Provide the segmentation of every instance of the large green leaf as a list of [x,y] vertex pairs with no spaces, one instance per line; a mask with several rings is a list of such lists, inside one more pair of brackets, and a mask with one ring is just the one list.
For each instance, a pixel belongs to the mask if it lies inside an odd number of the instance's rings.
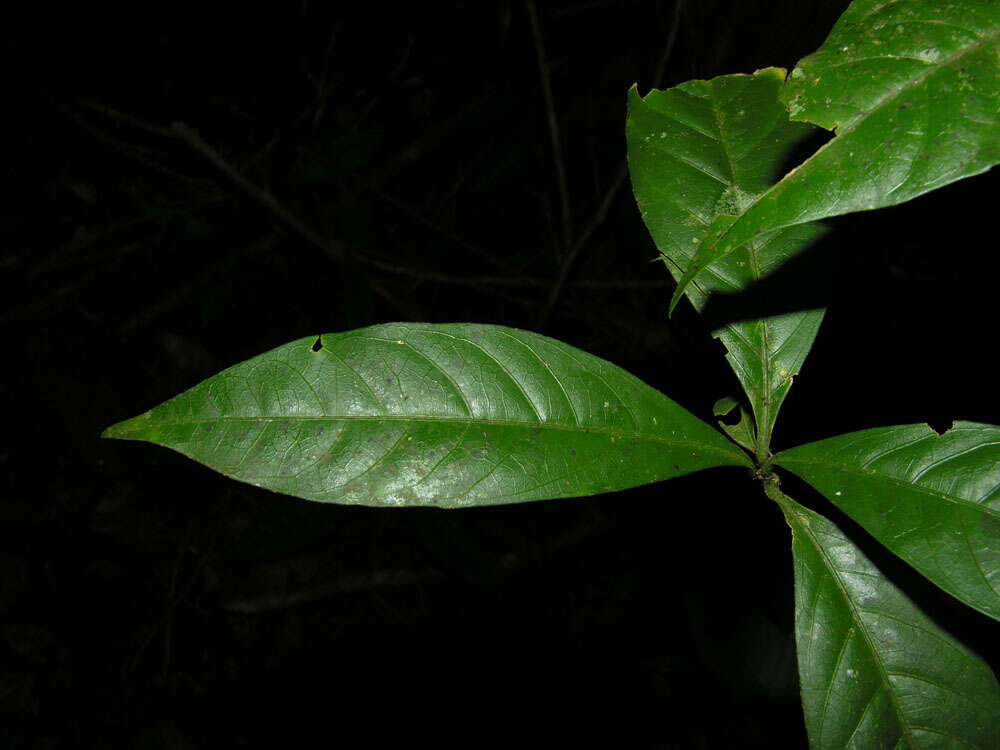
[[506,503],[591,494],[622,489],[721,465],[750,466],[748,458],[714,429],[619,367],[553,339],[519,330],[487,325],[393,324],[297,340],[235,366],[141,415],[106,429],[104,436],[153,442],[174,449],[230,477],[277,491],[317,501],[386,506],[423,505],[450,507]]
[[982,173],[1000,161],[1000,3],[989,1],[941,2],[937,0],[855,0],[836,24],[821,49],[799,62],[786,82],[782,96],[793,118],[834,130],[837,136],[745,209],[737,220],[719,228],[701,244],[693,262],[688,266],[671,303],[674,307],[688,284],[705,269],[760,234],[822,218],[898,204],[968,176]]
[[[725,224],[771,186],[795,147],[816,128],[791,121],[778,97],[785,71],[770,68],[752,75],[728,75],[708,81],[691,81],[665,91],[652,90],[644,99],[631,89],[626,131],[632,184],[641,214],[673,277],[679,280],[713,224]],[[728,324],[714,333],[728,349],[727,357],[748,396],[757,423],[758,445],[765,450],[779,409],[812,344],[824,313],[820,309]],[[760,279],[819,237],[823,229],[815,223],[782,230],[758,237],[707,270],[686,292],[696,309],[702,309],[710,293],[738,291]]]
[[812,748],[883,748],[1000,747],[1000,687],[988,666],[929,618],[860,551],[834,524],[772,488],[768,494],[778,501],[792,530],[795,579],[795,625],[801,692],[808,736]]
[[942,436],[922,424],[870,429],[804,445],[778,454],[774,460],[803,478],[866,529],[875,538],[939,586],[967,604],[1000,620],[1000,427],[960,421]]

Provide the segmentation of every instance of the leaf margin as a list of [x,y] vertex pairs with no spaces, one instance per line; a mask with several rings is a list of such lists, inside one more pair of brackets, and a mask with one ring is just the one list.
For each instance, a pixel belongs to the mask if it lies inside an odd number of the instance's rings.
[[[951,701],[948,711],[930,712],[933,717],[946,722],[956,722],[959,709],[966,708],[965,721],[979,725],[970,728],[978,736],[968,741],[955,737],[963,744],[985,748],[996,746],[1000,739],[1000,687],[993,672],[985,662],[930,619],[904,592],[893,584],[836,525],[824,516],[801,505],[780,490],[774,478],[764,486],[766,494],[778,504],[791,530],[796,592],[795,623],[796,641],[803,709],[811,748],[841,748],[845,743],[828,744],[823,742],[825,726],[822,722],[831,696],[836,700],[840,693],[832,690],[836,673],[829,679],[820,716],[809,694],[818,672],[807,665],[803,655],[807,641],[815,641],[821,631],[816,629],[819,619],[808,621],[804,615],[807,609],[815,615],[815,606],[803,607],[808,582],[804,574],[804,556],[796,552],[806,538],[821,559],[825,572],[834,579],[835,586],[846,602],[852,624],[844,634],[844,644],[839,651],[834,670],[839,670],[842,657],[857,627],[862,631],[864,643],[877,661],[876,668],[900,725],[893,737],[893,727],[875,727],[882,736],[879,741],[871,740],[871,746],[900,746],[906,733],[911,736],[907,746],[924,746],[913,737],[914,730],[940,735],[941,731],[927,726],[928,710],[914,712],[923,717],[921,722],[912,721],[912,726],[905,726],[902,721],[904,710],[899,697],[894,697],[886,659],[900,650],[894,640],[899,635],[890,628],[890,642],[893,646],[880,655],[871,636],[863,626],[862,610],[855,606],[844,580],[840,578],[832,555],[828,555],[816,538],[817,530],[837,539],[843,547],[837,554],[846,562],[844,551],[870,575],[874,574],[883,586],[880,593],[889,595],[911,620],[917,621],[916,630],[944,641],[967,661],[960,676],[968,680],[975,669],[978,682],[976,690],[952,691],[967,699],[972,696],[986,703],[980,715],[969,716],[969,702]],[[868,699],[851,735],[851,741],[855,738],[874,696]],[[902,671],[898,675],[904,679],[925,680],[921,676]],[[846,666],[844,677],[857,679],[857,671]],[[827,615],[822,626],[829,626],[830,619]],[[894,627],[907,621],[902,619],[894,623]],[[984,697],[983,686],[990,695]],[[871,611],[876,617],[882,613]]]
[[[465,332],[471,339],[461,341],[468,351],[474,345],[470,340],[479,337],[481,344],[489,336],[508,336],[516,342],[523,338],[543,348],[549,357],[569,357],[565,360],[551,359],[547,364],[541,357],[534,361],[535,374],[540,380],[548,377],[562,389],[564,385],[554,378],[552,366],[567,368],[570,362],[580,365],[577,389],[579,398],[584,400],[596,398],[600,392],[595,384],[608,373],[614,373],[618,387],[627,387],[629,395],[619,405],[629,414],[634,426],[633,443],[621,439],[630,437],[628,431],[606,426],[626,423],[625,417],[591,412],[587,417],[590,422],[572,425],[564,424],[558,420],[568,420],[565,407],[574,408],[568,400],[561,408],[564,416],[543,423],[541,413],[535,410],[536,419],[517,422],[490,420],[487,411],[455,417],[416,413],[404,416],[376,413],[364,413],[357,415],[318,413],[314,405],[311,419],[339,420],[338,424],[348,419],[356,419],[363,429],[367,423],[375,424],[380,430],[383,422],[409,422],[422,425],[430,423],[454,442],[453,446],[431,466],[437,448],[427,455],[426,460],[410,457],[419,455],[417,451],[405,454],[403,468],[411,472],[417,464],[429,474],[437,471],[461,478],[461,460],[478,460],[479,455],[463,448],[453,455],[469,430],[482,434],[482,440],[477,435],[470,439],[470,447],[475,440],[475,450],[487,451],[491,446],[490,440],[503,441],[510,434],[516,445],[531,447],[533,464],[522,455],[521,459],[532,466],[543,465],[546,471],[556,471],[551,467],[570,460],[565,458],[547,457],[542,447],[546,439],[544,435],[558,429],[560,436],[567,435],[566,453],[581,451],[579,461],[593,461],[595,466],[609,466],[607,476],[595,474],[591,484],[581,489],[579,483],[585,481],[576,475],[557,486],[574,486],[554,494],[530,494],[517,500],[507,499],[508,495],[501,495],[499,500],[461,503],[454,499],[465,495],[446,495],[443,489],[438,492],[438,485],[420,487],[424,495],[408,495],[400,490],[396,494],[380,495],[375,489],[394,486],[393,481],[403,482],[403,479],[383,479],[366,477],[363,483],[350,487],[352,500],[344,500],[339,496],[325,497],[318,491],[307,497],[299,491],[291,492],[282,482],[269,477],[265,482],[237,475],[260,436],[272,426],[283,427],[286,436],[290,428],[294,430],[306,416],[299,412],[297,422],[291,424],[290,419],[294,414],[267,415],[259,413],[249,413],[236,417],[244,425],[255,420],[259,433],[236,468],[228,471],[220,467],[222,460],[213,458],[202,450],[202,442],[186,451],[171,443],[184,442],[181,438],[155,432],[179,425],[186,428],[198,420],[164,420],[170,409],[210,408],[206,406],[212,398],[212,383],[243,377],[247,371],[272,360],[281,361],[285,354],[312,362],[317,361],[309,358],[317,353],[313,347],[317,340],[316,336],[303,337],[239,363],[216,374],[149,411],[109,427],[102,434],[106,437],[143,440],[171,448],[229,477],[275,491],[308,499],[382,506],[431,505],[442,507],[462,507],[554,498],[583,496],[640,485],[715,466],[740,466],[748,468],[752,465],[748,457],[714,428],[635,376],[605,360],[548,337],[517,329],[481,324],[458,324],[396,323],[319,336],[321,351],[332,352],[340,345],[349,346],[353,340],[375,340],[388,349],[390,358],[398,354],[404,364],[422,358],[427,359],[427,353],[417,353],[423,342],[422,336],[452,336],[456,332]],[[639,424],[629,409],[643,407],[651,403],[662,405],[664,411],[648,414],[642,417],[649,422],[650,439],[638,444]],[[696,437],[703,440],[688,457],[683,452],[657,457],[665,444],[693,445]],[[415,393],[414,401],[406,402],[407,397],[400,386],[399,393],[403,400],[394,403],[393,409],[414,409],[417,401],[421,398],[440,410],[440,402],[426,401],[429,397]],[[517,397],[515,386],[509,386],[507,396],[499,392],[502,398],[493,405],[485,408],[507,408]],[[635,479],[621,479],[626,473],[627,461],[639,462],[633,454],[646,456],[650,460],[634,469]],[[449,379],[453,388],[461,392],[461,386],[444,370],[439,368],[437,385],[446,386]],[[459,370],[467,364],[455,351],[448,352],[452,362]],[[666,416],[675,417],[681,421],[675,426],[658,424],[656,416],[662,419]],[[481,371],[470,370],[461,375],[470,382],[482,375]],[[391,455],[396,448],[395,442],[390,447],[388,435],[383,442],[386,449],[385,455]],[[251,397],[241,393],[241,408],[250,409]],[[618,406],[604,400],[604,412],[611,411],[618,415]],[[507,371],[506,376],[520,389],[524,399],[531,400],[522,387]],[[458,431],[447,432],[448,425],[458,425],[466,431],[456,438]],[[419,497],[441,498],[441,502],[418,502]],[[399,378],[410,377],[409,383],[417,382],[402,367]],[[677,437],[682,428],[690,430],[691,435]],[[323,395],[313,391],[317,402],[322,406]],[[552,400],[549,407],[555,402],[555,386],[550,384]],[[433,363],[424,362],[426,372],[432,372]],[[489,394],[480,400],[482,404],[490,404]],[[211,433],[211,424],[204,424],[206,434]],[[396,441],[405,440],[405,428]],[[220,431],[220,446],[225,438],[225,432]],[[344,372],[351,369],[345,358]],[[372,397],[377,399],[378,394],[369,388]],[[495,359],[496,365],[503,370],[503,364]],[[613,386],[605,383],[605,387],[614,392]],[[443,488],[445,484],[443,478],[438,484]],[[300,375],[302,381],[308,382],[308,378]],[[526,494],[518,491],[512,497]],[[257,407],[263,410],[264,404],[258,403]],[[482,488],[476,492],[487,492],[487,488]],[[379,360],[380,367],[388,360]],[[326,439],[333,439],[332,430]],[[479,482],[491,475],[489,471]],[[591,385],[588,390],[584,387],[589,381]],[[401,357],[405,351],[409,358]],[[266,415],[267,423],[261,426]],[[389,372],[382,371],[381,378]],[[630,408],[630,398],[635,400]],[[216,401],[212,408],[219,408]],[[371,465],[378,465],[380,458]],[[649,462],[657,462],[652,468]],[[192,429],[182,434],[189,435]],[[413,446],[421,444],[419,439]],[[395,389],[400,383],[393,383]],[[446,428],[439,427],[446,422]],[[564,388],[563,394],[569,397]]]
[[[946,494],[915,483],[935,469],[978,448],[1000,444],[1000,427],[969,421],[956,421],[949,430],[939,433],[924,423],[871,428],[814,441],[782,451],[773,457],[774,463],[798,476],[864,528],[884,546],[948,594],[989,617],[1000,621],[1000,588],[989,585],[990,578],[1000,578],[1000,509],[984,505],[981,500],[1000,493],[1000,450],[994,466],[984,461],[981,470],[993,469],[997,476],[995,487],[977,500],[955,495],[957,480]],[[888,469],[882,472],[867,467],[893,455],[921,469],[916,481],[907,479]],[[948,441],[958,441],[965,432],[992,432],[993,443],[987,438],[975,448],[964,445],[955,456],[942,455]],[[850,463],[851,444],[863,444],[883,434],[884,453],[865,457],[865,463]],[[996,544],[985,549],[994,550],[992,571],[982,570],[984,552],[973,548],[970,536],[986,537],[991,530]],[[967,568],[954,564],[956,560],[965,564],[967,552],[979,575],[968,572],[968,579],[976,586],[956,582],[954,575],[965,573]],[[916,556],[927,544],[928,559]],[[915,535],[922,524],[928,527],[923,535]],[[927,451],[922,455],[915,450],[922,445]],[[964,475],[977,468],[964,466]],[[946,572],[942,561],[953,563]],[[916,525],[909,516],[910,512],[916,517]],[[941,569],[930,565],[941,562]]]

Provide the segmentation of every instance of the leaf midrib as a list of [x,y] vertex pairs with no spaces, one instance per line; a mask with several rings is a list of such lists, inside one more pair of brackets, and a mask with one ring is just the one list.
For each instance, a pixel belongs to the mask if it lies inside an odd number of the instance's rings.
[[799,458],[782,460],[780,455],[775,459],[778,465],[789,468],[788,464],[803,464],[828,468],[859,476],[879,479],[901,488],[914,491],[950,502],[957,505],[970,507],[992,516],[1000,520],[1000,512],[973,500],[930,489],[918,484],[909,483],[902,479],[882,474],[875,471],[854,467],[847,464],[816,460],[800,459]]
[[[893,689],[888,668],[880,656],[860,614],[860,608],[856,607],[841,577],[839,568],[835,567],[832,560],[809,527],[806,516],[797,516],[796,520],[800,528],[809,540],[834,580],[837,588],[846,604],[856,628],[861,634],[882,679],[882,683],[905,735],[913,743],[912,728],[908,723]],[[828,703],[825,699],[823,709],[825,718]]]
[[[909,94],[917,87],[925,83],[927,79],[937,72],[946,69],[964,56],[985,47],[989,42],[996,41],[1000,36],[1000,28],[995,28],[992,33],[987,32],[975,43],[963,48],[944,60],[933,63],[928,63],[926,68],[920,75],[908,80],[907,84],[893,91],[887,92],[887,96],[880,98],[842,130],[840,123],[830,129],[835,132],[836,137],[830,140],[831,144],[841,137],[852,133],[875,112],[889,106],[902,95]],[[805,118],[800,118],[790,114],[790,120],[815,124],[813,120]],[[826,148],[828,144],[824,144],[806,163]],[[889,56],[873,56],[865,59],[884,59]],[[852,64],[859,60],[851,60]]]
[[[760,414],[754,413],[758,423],[755,432],[755,451],[758,455],[767,448],[770,441],[772,400],[771,375],[772,358],[770,351],[768,325],[767,319],[761,320],[761,345],[759,353],[762,369],[760,396]],[[719,135],[718,141],[729,165],[732,178],[731,186],[743,189],[737,174],[737,163],[724,130],[722,120],[719,115],[719,107],[713,98],[712,112]],[[747,252],[753,281],[761,280],[760,260],[758,254],[760,249],[755,241],[747,242]],[[769,128],[766,133],[772,132],[774,128]],[[733,324],[727,328],[736,329]],[[746,340],[738,331],[737,335]]]
[[402,416],[398,415],[378,416],[353,415],[335,416],[327,415],[311,416],[266,416],[222,417],[148,422],[133,432],[173,426],[196,425],[236,422],[293,422],[348,421],[371,422],[424,422],[447,423],[466,425],[487,425],[552,430],[637,438],[673,445],[696,445],[721,454],[744,457],[741,453],[727,451],[712,444],[678,438],[670,438],[655,434],[611,429],[604,427],[591,427],[576,425],[564,425],[556,423],[518,422],[486,418],[429,416]]
[[[840,123],[830,128],[836,136],[822,146],[800,165],[789,172],[780,180],[758,196],[755,200],[741,212],[738,219],[712,245],[713,250],[726,243],[727,239],[750,212],[763,201],[784,187],[789,177],[798,173],[806,173],[820,154],[850,135],[875,112],[890,105],[902,95],[912,93],[913,89],[921,85],[934,73],[951,65],[965,55],[981,48],[1000,37],[1000,28],[991,33],[987,33],[976,43],[964,48],[938,64],[929,65],[927,71],[907,84],[876,103],[845,127],[841,127]],[[746,243],[744,242],[733,247],[722,255],[715,257],[710,263],[697,263],[697,252],[688,268],[696,271],[684,285],[684,289],[693,282],[694,278],[702,271]],[[798,117],[790,113],[789,121],[800,122],[816,125],[815,121],[806,117]],[[794,222],[770,227],[767,231],[798,225]]]

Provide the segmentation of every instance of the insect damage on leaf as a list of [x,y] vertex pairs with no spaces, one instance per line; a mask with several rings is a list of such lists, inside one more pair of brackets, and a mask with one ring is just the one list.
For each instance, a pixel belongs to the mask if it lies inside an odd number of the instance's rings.
[[953,428],[954,424],[954,420],[950,419],[940,420],[929,420],[926,425],[939,436],[943,436]]
[[716,216],[721,215],[737,216],[743,213],[755,201],[755,196],[743,190],[738,185],[729,185],[720,196],[717,201],[715,207]]

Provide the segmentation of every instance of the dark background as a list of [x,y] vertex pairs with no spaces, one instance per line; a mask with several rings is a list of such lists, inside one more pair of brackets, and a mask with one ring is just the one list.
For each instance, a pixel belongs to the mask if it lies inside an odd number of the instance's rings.
[[[0,739],[6,747],[275,747],[317,735],[350,747],[412,742],[630,747],[801,746],[805,742],[794,672],[789,534],[777,510],[741,471],[721,470],[608,496],[458,512],[327,507],[294,500],[227,480],[164,449],[97,439],[103,427],[151,407],[224,367],[301,336],[394,320],[490,322],[540,330],[622,365],[707,420],[714,399],[740,390],[707,326],[684,302],[668,321],[669,281],[638,215],[622,168],[626,90],[793,63],[819,45],[846,2],[695,2],[539,2],[535,34],[525,3],[415,3],[403,11],[376,3],[271,2],[227,9],[180,3],[123,2],[77,7],[35,5],[4,28],[15,104],[5,115],[5,243],[0,255],[0,330],[7,353],[0,383]],[[895,209],[838,219],[828,240],[759,292],[717,307],[717,317],[827,304],[828,318],[778,422],[775,449],[867,426],[958,418],[1000,423],[995,384],[997,246],[978,232],[994,225],[998,175],[987,173]],[[927,608],[997,665],[995,627],[885,560],[859,531],[807,489],[788,481],[793,495],[841,522]],[[542,41],[567,188],[570,225],[564,222],[537,52]],[[565,266],[568,280],[550,306],[553,285]],[[578,256],[567,250],[588,231]]]

